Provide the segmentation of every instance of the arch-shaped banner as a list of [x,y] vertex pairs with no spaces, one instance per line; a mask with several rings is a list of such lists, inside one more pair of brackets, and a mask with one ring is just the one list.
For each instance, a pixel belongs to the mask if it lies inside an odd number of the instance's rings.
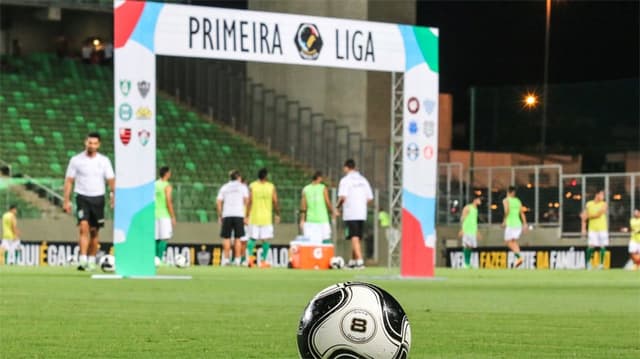
[[160,55],[222,59],[358,69],[371,71],[404,72],[404,94],[403,215],[401,273],[406,276],[432,276],[435,262],[435,198],[437,167],[438,99],[438,29],[412,26],[321,17],[134,1],[118,1],[114,3],[115,51],[114,80],[115,107],[114,118],[116,169],[116,203],[114,219],[114,241],[116,249],[118,275],[155,275],[154,256],[154,184],[156,169],[156,133],[155,110],[156,89],[155,56]]

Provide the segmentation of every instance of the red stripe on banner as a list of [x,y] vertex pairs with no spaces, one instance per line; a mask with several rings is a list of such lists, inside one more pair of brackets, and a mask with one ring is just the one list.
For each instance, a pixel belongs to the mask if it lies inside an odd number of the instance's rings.
[[408,277],[433,277],[435,264],[434,261],[434,249],[426,247],[420,222],[409,212],[403,208],[402,217],[402,231],[401,254],[401,275]]
[[114,10],[114,48],[120,48],[124,46],[133,32],[143,11],[145,5],[145,1],[126,1],[126,2]]

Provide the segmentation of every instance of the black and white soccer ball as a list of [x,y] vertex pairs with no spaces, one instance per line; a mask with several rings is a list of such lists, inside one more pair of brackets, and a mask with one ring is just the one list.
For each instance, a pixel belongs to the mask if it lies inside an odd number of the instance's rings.
[[175,266],[179,268],[185,268],[189,266],[190,265],[189,261],[187,257],[181,254],[177,254],[174,259]]
[[343,258],[339,256],[335,256],[330,259],[330,267],[333,269],[340,269],[344,268],[345,264],[345,262]]
[[105,255],[101,257],[99,261],[99,265],[102,271],[105,272],[110,273],[115,271],[115,257],[112,255]]
[[297,336],[298,347],[301,358],[324,359],[358,359],[362,358],[393,359],[408,358],[411,342],[411,332],[408,319],[402,307],[389,293],[371,283],[347,282],[331,286],[318,293],[306,307],[300,320]]

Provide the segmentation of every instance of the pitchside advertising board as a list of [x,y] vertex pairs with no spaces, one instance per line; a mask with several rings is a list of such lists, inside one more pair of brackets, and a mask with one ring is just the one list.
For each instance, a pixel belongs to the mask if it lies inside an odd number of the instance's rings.
[[432,276],[435,262],[435,205],[438,116],[438,30],[430,28],[308,16],[132,1],[116,1],[114,12],[115,56],[114,79],[115,106],[114,117],[116,169],[116,203],[114,219],[114,239],[119,275],[155,275],[153,260],[154,222],[154,192],[156,136],[155,108],[156,86],[155,61],[156,55],[208,58],[395,72],[404,72],[404,95],[403,214],[401,271],[404,276]]
[[[79,251],[78,245],[66,242],[23,242],[20,248],[20,256],[7,258],[7,263],[4,262],[4,256],[0,256],[0,265],[37,266],[77,266]],[[163,259],[167,265],[173,266],[177,255],[184,255],[191,265],[210,266],[220,266],[222,253],[221,245],[213,244],[175,244],[169,245]],[[288,268],[290,260],[290,249],[288,245],[272,245],[266,257],[273,267]],[[97,255],[98,259],[107,254],[115,254],[114,245],[102,244]],[[257,247],[255,254],[259,265],[261,259],[262,249]],[[116,258],[116,269],[119,264]]]
[[[585,269],[586,265],[585,258],[585,247],[531,247],[520,249],[524,261],[520,268],[527,269]],[[471,264],[472,268],[493,269],[504,269],[513,268],[516,259],[513,253],[502,247],[491,248],[487,247],[474,251],[471,257]],[[605,255],[604,268],[624,268],[629,258],[628,247],[617,246],[619,247],[608,247]],[[447,267],[454,268],[462,268],[464,264],[464,259],[462,248],[449,248],[446,253]],[[599,251],[595,251],[591,264],[595,267],[600,264]]]
[[[21,254],[16,258],[8,258],[9,263],[4,263],[4,256],[0,256],[0,265],[11,264],[21,266],[76,266],[80,248],[75,244],[64,242],[27,242],[23,241],[20,250]],[[543,247],[522,248],[522,254],[524,261],[521,268],[525,269],[548,270],[560,270],[585,269],[585,247],[559,247],[555,248]],[[173,266],[177,255],[182,255],[186,257],[191,265],[220,267],[222,249],[220,244],[174,244],[168,246],[164,260],[168,265]],[[515,257],[512,253],[502,248],[484,248],[473,252],[471,259],[472,268],[493,269],[508,269],[514,267]],[[272,245],[266,258],[274,267],[285,268],[289,267],[291,253],[289,245]],[[604,264],[605,268],[624,268],[628,260],[627,247],[618,246],[607,248]],[[461,248],[452,248],[447,250],[447,267],[459,269],[463,267],[464,259]],[[107,254],[114,254],[114,246],[107,244],[102,244],[97,257]],[[592,264],[595,268],[599,263],[599,252],[596,251],[592,260]],[[262,249],[257,247],[256,254],[258,262],[261,257]]]

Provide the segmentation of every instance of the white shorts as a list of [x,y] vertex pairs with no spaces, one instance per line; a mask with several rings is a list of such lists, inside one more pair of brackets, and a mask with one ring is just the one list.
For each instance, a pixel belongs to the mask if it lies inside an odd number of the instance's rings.
[[463,234],[462,239],[463,247],[472,248],[477,248],[477,235],[465,234]]
[[588,246],[591,247],[604,247],[609,245],[609,236],[608,231],[589,231],[588,234]]
[[238,239],[242,242],[247,242],[249,238],[249,231],[248,226],[245,225],[244,228],[244,232],[246,234]]
[[274,230],[273,225],[249,225],[248,230],[249,228],[248,234],[250,239],[259,240],[266,240],[273,239],[274,235]]
[[155,236],[156,240],[166,240],[171,238],[173,233],[172,228],[172,223],[170,218],[163,218],[161,219],[156,219],[155,226]]
[[640,254],[640,243],[634,241],[630,241],[629,244],[628,248],[628,252],[634,254]]
[[518,240],[520,237],[522,233],[522,227],[506,227],[504,233],[504,239],[505,241],[512,240]]
[[308,238],[311,242],[320,243],[324,240],[331,239],[331,227],[329,223],[313,223],[305,222],[303,228],[303,235]]
[[1,246],[4,250],[9,252],[13,252],[19,249],[21,242],[19,239],[13,240],[6,239],[2,239]]

